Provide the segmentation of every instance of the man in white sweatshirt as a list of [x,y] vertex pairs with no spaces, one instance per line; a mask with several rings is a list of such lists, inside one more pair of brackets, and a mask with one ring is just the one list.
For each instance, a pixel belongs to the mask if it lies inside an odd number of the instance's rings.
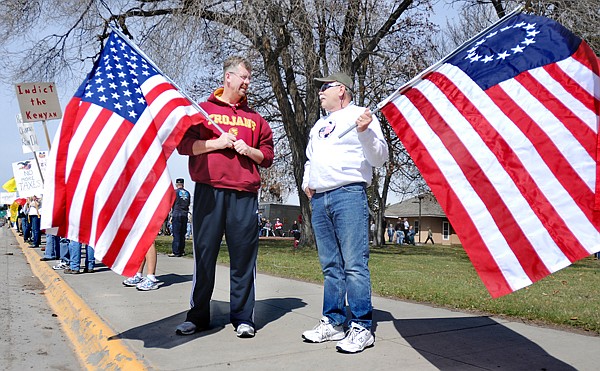
[[[306,341],[318,343],[337,339],[337,350],[346,353],[357,353],[374,344],[374,337],[371,331],[372,321],[371,285],[369,266],[369,215],[366,188],[372,181],[372,167],[383,165],[388,156],[388,146],[383,136],[379,122],[368,109],[354,105],[352,98],[353,80],[345,73],[336,73],[324,78],[315,79],[321,84],[319,95],[320,102],[327,115],[319,119],[311,130],[306,154],[308,159],[306,163],[302,187],[312,203],[312,223],[324,278],[323,316],[315,328],[304,332],[302,336]],[[346,296],[350,307],[349,330],[345,333],[342,327],[347,318],[345,304]],[[355,124],[356,128],[340,138],[339,134]]]

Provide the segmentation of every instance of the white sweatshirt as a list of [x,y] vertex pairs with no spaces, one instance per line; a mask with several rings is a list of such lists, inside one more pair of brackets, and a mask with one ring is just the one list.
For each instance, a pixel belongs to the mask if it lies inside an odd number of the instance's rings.
[[382,166],[388,158],[388,147],[382,133],[380,124],[375,115],[368,129],[360,133],[356,130],[352,130],[340,139],[338,136],[348,128],[354,125],[358,118],[366,109],[350,103],[347,107],[329,114],[318,120],[310,131],[309,142],[306,150],[307,160],[305,167],[302,186],[303,190],[307,188],[315,189],[317,193],[328,191],[348,184],[363,182],[370,186],[372,178],[372,167]]

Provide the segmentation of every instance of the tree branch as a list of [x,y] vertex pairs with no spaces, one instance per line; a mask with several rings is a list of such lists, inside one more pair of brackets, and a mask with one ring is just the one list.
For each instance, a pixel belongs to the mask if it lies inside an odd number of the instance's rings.
[[352,67],[351,72],[354,73],[357,71],[359,66],[363,64],[368,57],[375,49],[378,45],[381,40],[388,34],[390,30],[400,17],[408,8],[413,2],[413,0],[403,0],[396,10],[391,14],[386,21],[381,27],[369,41],[365,47],[359,53],[355,59],[352,63]]

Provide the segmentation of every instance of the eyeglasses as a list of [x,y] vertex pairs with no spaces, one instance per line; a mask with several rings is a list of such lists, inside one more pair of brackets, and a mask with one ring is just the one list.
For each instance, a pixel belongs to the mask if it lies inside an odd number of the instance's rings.
[[241,79],[242,81],[246,82],[246,81],[250,82],[251,81],[251,77],[250,75],[242,76],[234,72],[230,71],[229,73],[234,75]]
[[341,86],[342,84],[334,82],[329,82],[331,83],[326,83],[321,86],[320,88],[320,92],[323,92],[328,89],[332,87]]

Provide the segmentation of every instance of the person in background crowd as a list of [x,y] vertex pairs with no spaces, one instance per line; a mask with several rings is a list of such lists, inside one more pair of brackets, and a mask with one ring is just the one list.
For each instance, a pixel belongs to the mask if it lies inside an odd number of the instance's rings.
[[27,201],[21,208],[19,212],[18,217],[21,221],[22,231],[23,235],[22,235],[25,242],[30,242],[31,240],[31,233],[30,224],[28,220],[28,215],[27,215],[29,207],[29,202]]
[[387,229],[388,241],[389,243],[393,243],[394,238],[394,234],[395,230],[394,229],[393,224],[390,223]]
[[410,239],[409,232],[410,224],[407,219],[408,218],[404,218],[403,225],[404,241],[406,244],[410,244]]
[[268,219],[267,218],[264,222],[262,229],[262,233],[263,237],[269,237],[269,235],[270,233],[273,237],[274,235],[274,234],[272,230],[270,220]]
[[28,214],[29,222],[31,227],[32,239],[32,245],[29,247],[35,248],[40,247],[41,241],[40,221],[41,211],[41,202],[36,195],[35,195],[30,198],[29,205]]
[[290,235],[294,237],[297,240],[299,240],[300,236],[300,227],[297,221],[295,220],[292,225],[290,229]]
[[274,225],[275,233],[275,235],[279,237],[283,237],[283,224],[280,220],[280,218],[276,218],[276,221]]
[[69,268],[65,268],[63,271],[64,274],[78,274],[82,273],[80,269],[81,263],[81,250],[84,245],[86,250],[85,257],[85,263],[83,273],[94,273],[95,269],[95,265],[94,250],[91,246],[82,244],[79,242],[71,240],[69,243],[69,249],[70,259]]
[[294,237],[294,248],[297,248],[299,245],[300,235],[301,237],[300,227],[297,221],[295,220],[290,230],[290,235]]
[[159,233],[159,235],[166,236],[171,235],[171,232],[169,228],[169,222],[171,217],[171,213],[169,213],[169,214],[164,221],[161,227],[161,229]]
[[16,223],[15,223],[17,231],[20,236],[23,236],[23,228],[22,219],[21,221],[22,215],[23,205],[19,204],[17,207]]
[[44,252],[44,256],[39,260],[43,261],[56,260],[61,256],[60,251],[60,237],[49,233],[50,232],[46,231],[46,247]]
[[250,338],[255,336],[254,310],[255,304],[255,272],[258,247],[258,192],[261,183],[259,166],[265,168],[271,166],[274,157],[272,132],[267,122],[256,112],[249,107],[246,95],[250,84],[252,67],[248,60],[238,57],[230,57],[225,60],[223,67],[223,87],[216,90],[201,106],[225,132],[221,132],[212,124],[195,125],[188,130],[177,148],[180,154],[189,156],[190,176],[195,183],[193,215],[193,240],[195,265],[191,303],[191,308],[187,313],[186,320],[175,329],[178,335],[188,335],[210,328],[210,301],[214,289],[216,262],[223,235],[225,236],[230,258],[230,320],[239,338]]
[[428,227],[428,236],[424,244],[428,244],[426,243],[431,240],[431,243],[434,244],[435,244],[433,239],[433,235],[432,231],[430,227]]
[[191,212],[188,212],[187,222],[186,233],[186,239],[191,239],[192,237],[192,216]]
[[408,243],[414,246],[415,246],[415,238],[414,240],[415,232],[414,227],[411,225],[409,225],[408,234],[407,232],[408,238]]
[[[316,122],[310,132],[308,145],[306,151],[307,159],[302,186],[312,205],[312,222],[319,258],[324,276],[323,317],[313,329],[303,332],[302,337],[309,342],[337,341],[336,350],[346,353],[356,353],[374,345],[375,339],[371,331],[372,321],[371,282],[368,264],[369,256],[369,211],[366,188],[372,181],[372,167],[383,165],[388,156],[388,148],[378,120],[369,110],[355,105],[352,101],[353,81],[345,73],[338,73],[316,80],[322,83],[319,94],[320,106],[328,113]],[[356,129],[339,138],[338,134],[355,125]],[[344,334],[343,324],[348,320],[350,329]],[[345,304],[346,300],[350,309],[348,318]]]
[[60,270],[70,268],[70,253],[69,248],[70,242],[68,239],[64,238],[60,238],[59,243],[60,259],[58,263],[52,267],[55,270]]
[[190,193],[184,189],[184,179],[179,177],[176,181],[175,199],[171,213],[172,233],[173,237],[172,246],[172,253],[167,256],[171,257],[180,257],[185,255],[185,240],[187,231],[188,215],[191,198]]

